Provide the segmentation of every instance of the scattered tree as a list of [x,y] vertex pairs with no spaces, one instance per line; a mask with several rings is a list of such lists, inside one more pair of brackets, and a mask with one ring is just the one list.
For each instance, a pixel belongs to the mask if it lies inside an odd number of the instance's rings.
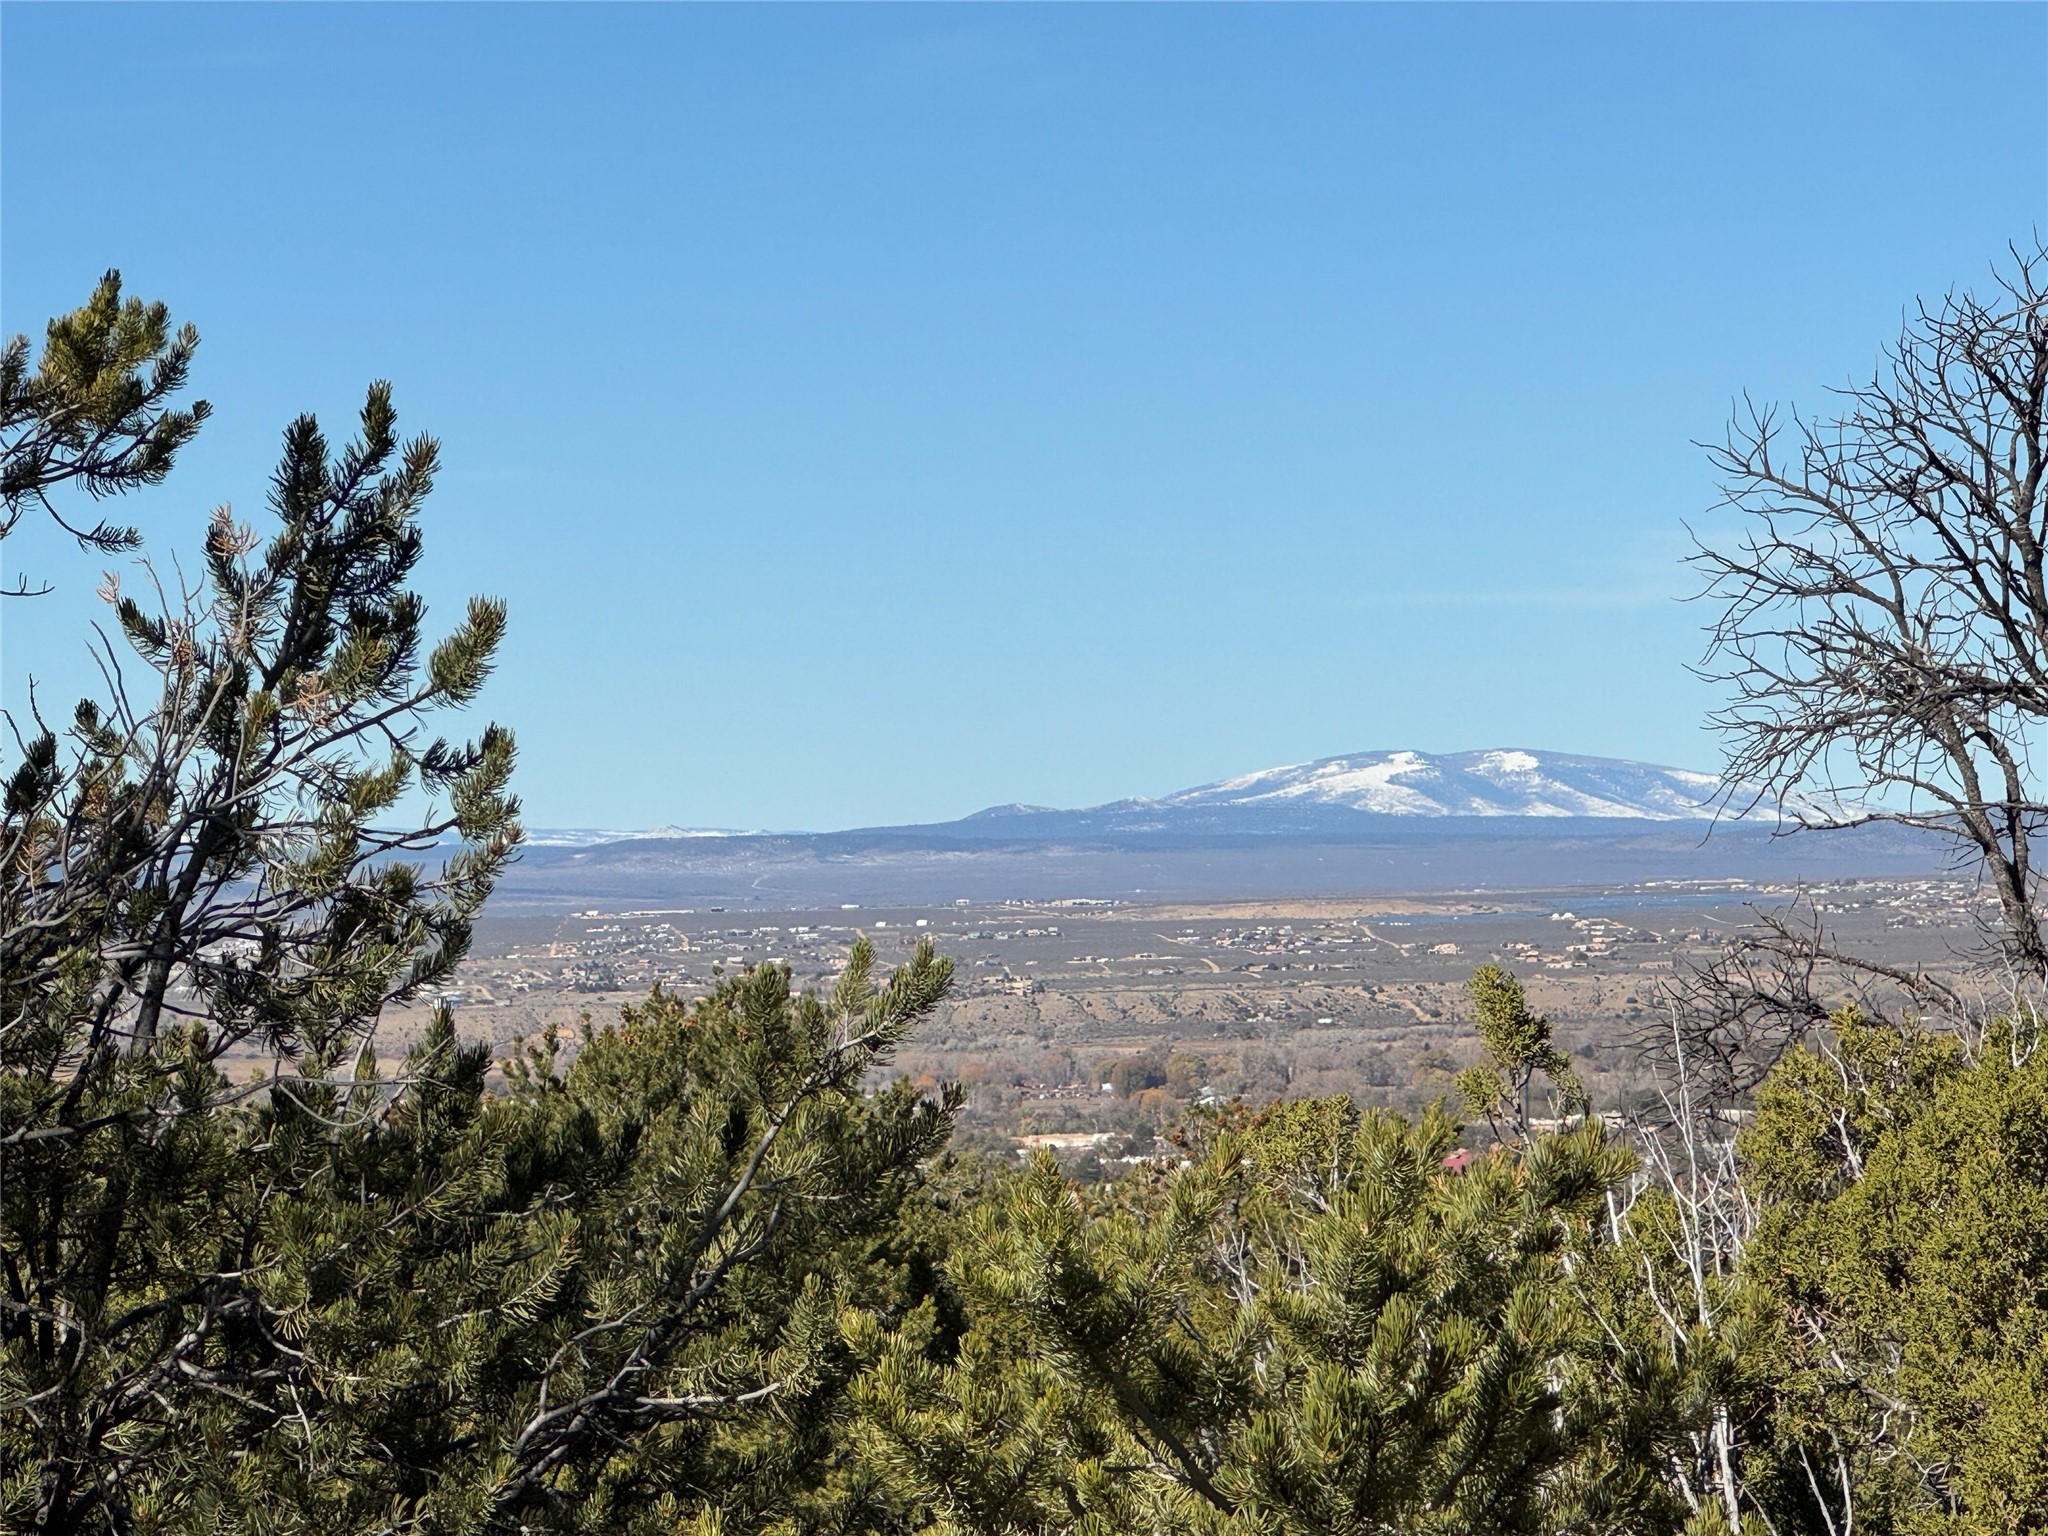
[[1505,1132],[1518,1140],[1528,1139],[1530,1087],[1539,1076],[1549,1082],[1560,1114],[1580,1114],[1589,1106],[1585,1091],[1564,1053],[1554,1047],[1549,1019],[1530,1011],[1521,983],[1502,967],[1491,963],[1478,969],[1468,982],[1483,1061],[1459,1073],[1455,1082],[1473,1113],[1486,1119],[1498,1138]]

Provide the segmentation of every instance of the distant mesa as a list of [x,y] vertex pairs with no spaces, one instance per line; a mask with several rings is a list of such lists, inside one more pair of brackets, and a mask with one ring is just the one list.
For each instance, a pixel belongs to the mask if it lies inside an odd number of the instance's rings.
[[614,830],[583,828],[556,828],[528,829],[525,841],[531,847],[579,848],[635,840],[670,840],[748,836],[754,833],[742,830],[689,828],[669,825],[647,830]]

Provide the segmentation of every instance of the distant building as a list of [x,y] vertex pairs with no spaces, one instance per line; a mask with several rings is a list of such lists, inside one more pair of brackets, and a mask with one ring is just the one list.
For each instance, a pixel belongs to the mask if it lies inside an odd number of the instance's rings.
[[1104,1131],[1100,1132],[1073,1132],[1028,1134],[1015,1138],[1018,1147],[1025,1152],[1041,1149],[1060,1151],[1082,1151],[1103,1147],[1115,1133]]

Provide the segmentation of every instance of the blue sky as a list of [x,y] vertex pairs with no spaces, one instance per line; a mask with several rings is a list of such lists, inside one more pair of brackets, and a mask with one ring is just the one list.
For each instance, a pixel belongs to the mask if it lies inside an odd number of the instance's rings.
[[[1702,453],[1738,391],[1810,405],[1872,364],[1912,297],[1981,278],[2003,245],[2048,222],[2048,7],[1252,7],[10,6],[0,21],[0,324],[35,333],[109,265],[203,331],[198,383],[218,414],[166,487],[124,506],[161,552],[193,548],[216,502],[256,513],[281,426],[306,408],[341,426],[372,377],[393,379],[404,424],[442,437],[448,470],[430,508],[425,587],[443,615],[471,590],[507,597],[515,626],[486,706],[518,732],[531,823],[832,827],[956,815],[999,801],[1082,804],[1350,750],[1518,745],[1713,766],[1682,548],[1715,499]],[[19,534],[4,559],[62,591],[4,611],[5,683],[77,692],[97,561]]]

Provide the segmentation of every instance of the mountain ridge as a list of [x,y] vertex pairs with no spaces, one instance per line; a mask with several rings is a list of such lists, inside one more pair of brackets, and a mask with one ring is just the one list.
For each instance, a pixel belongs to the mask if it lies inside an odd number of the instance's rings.
[[1074,809],[1018,801],[994,805],[945,821],[874,825],[824,832],[665,827],[648,831],[535,829],[528,843],[545,847],[587,847],[604,843],[729,838],[812,838],[949,829],[974,838],[997,833],[1055,835],[1062,824],[1089,831],[1240,830],[1247,832],[1328,830],[1353,818],[1531,819],[1593,822],[1710,822],[1716,820],[1722,781],[1714,774],[1640,761],[1512,747],[1439,754],[1399,748],[1344,754],[1254,771],[1156,797],[1132,796]]
[[1787,837],[1788,821],[1774,810],[1742,818],[1715,814],[1720,781],[1712,774],[1623,759],[1497,748],[1436,756],[1402,749],[1350,754],[1261,770],[1155,798],[1135,797],[1075,810],[1006,803],[948,821],[815,832],[642,835],[595,843],[535,840],[505,881],[510,900],[543,904],[593,900],[786,906],[1021,897],[1202,900],[1399,891],[1613,886],[1650,880],[1801,879],[1932,872],[1942,851],[1887,827],[1865,827],[1827,838]]
[[1718,775],[1639,761],[1509,747],[1437,755],[1403,748],[1344,754],[1254,771],[1158,797],[1132,797],[1067,812],[1027,805],[991,806],[962,820],[981,820],[1012,815],[1145,813],[1244,806],[1309,806],[1391,816],[1535,816],[1672,821],[1713,820],[1721,783]]

